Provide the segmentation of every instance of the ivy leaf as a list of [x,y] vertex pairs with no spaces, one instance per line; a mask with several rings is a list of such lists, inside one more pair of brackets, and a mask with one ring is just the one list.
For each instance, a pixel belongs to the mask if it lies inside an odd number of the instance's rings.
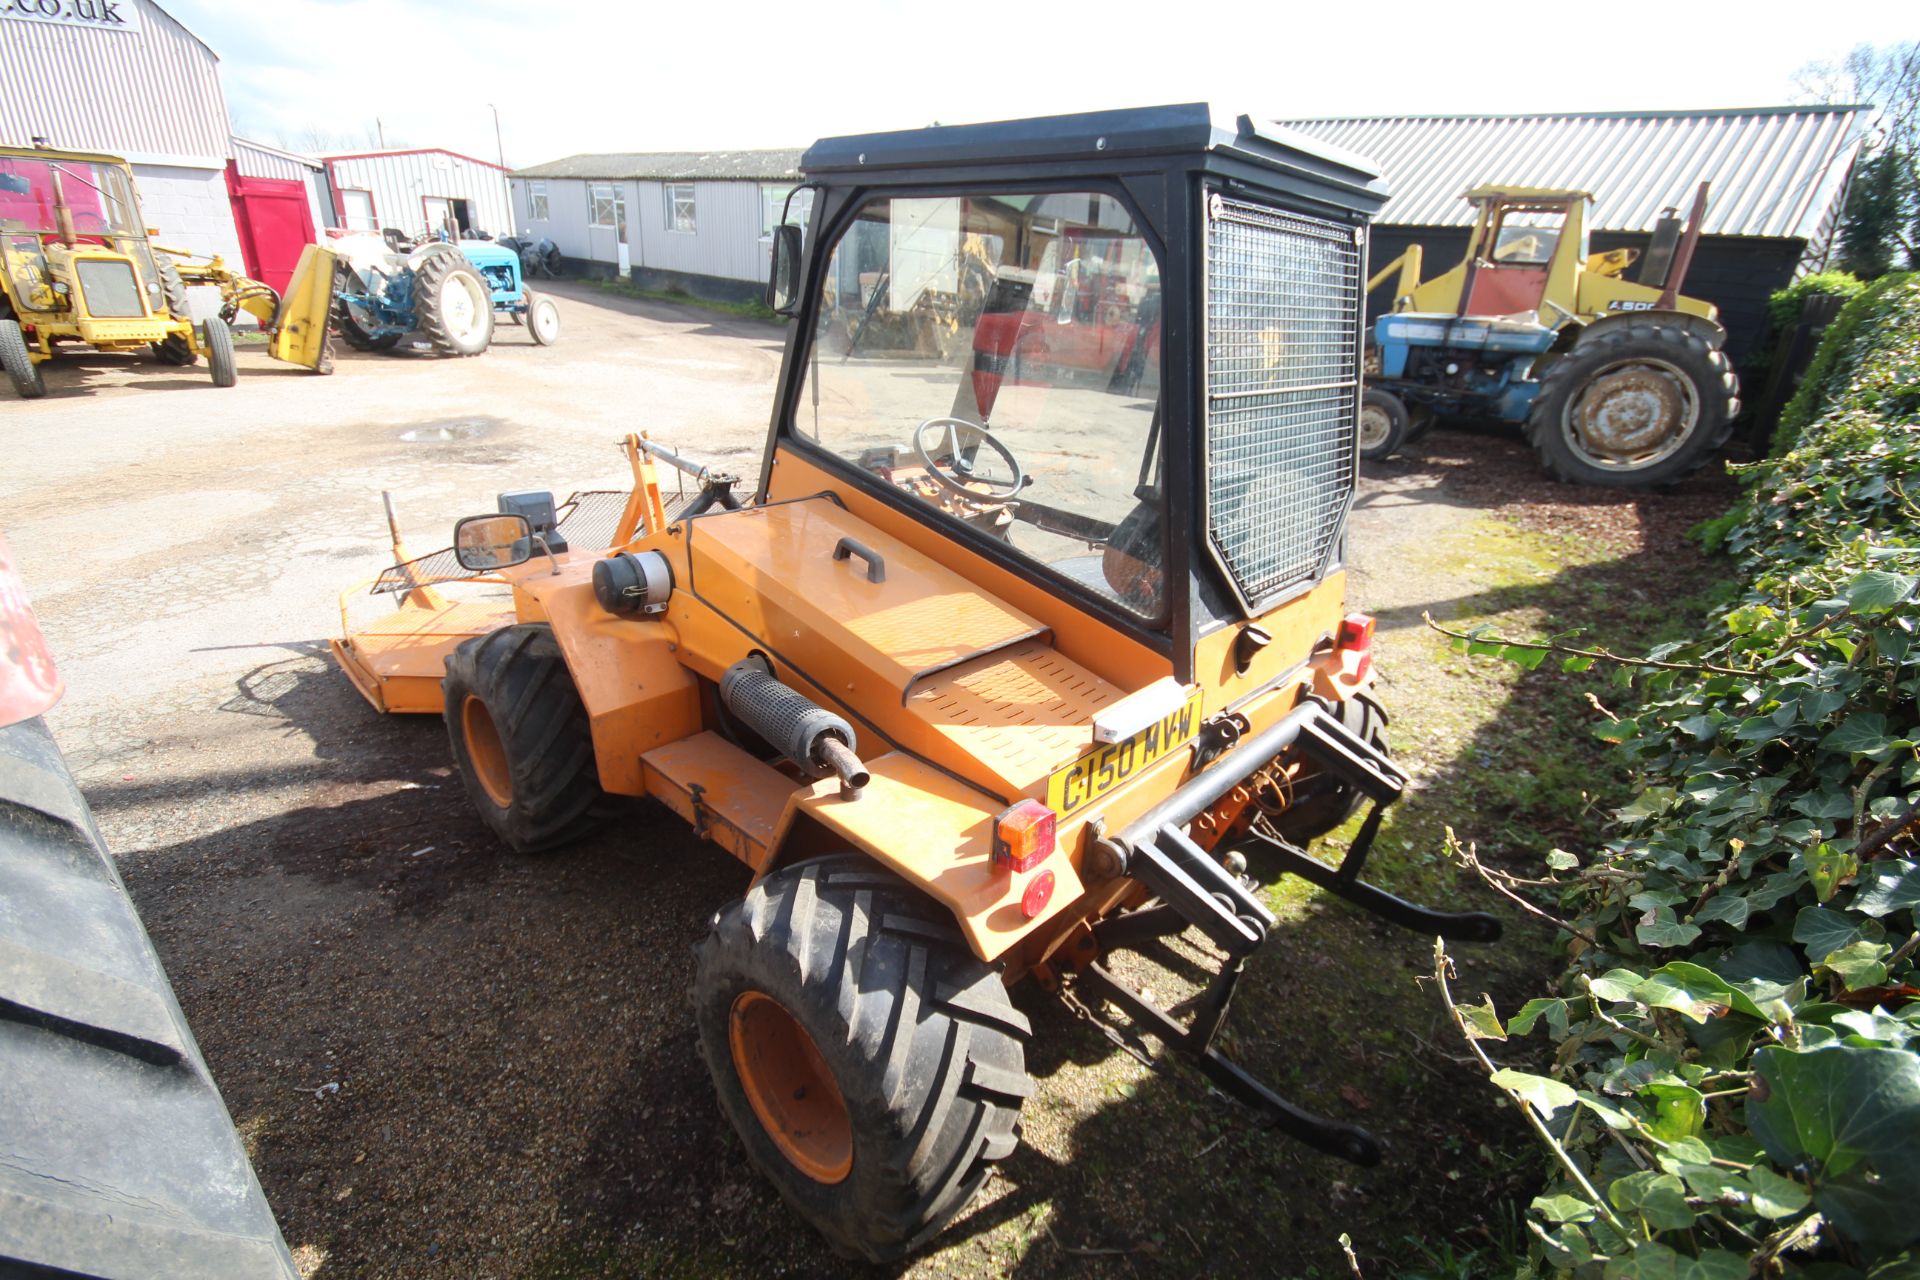
[[1780,1219],[1799,1213],[1810,1202],[1811,1194],[1807,1187],[1780,1174],[1764,1164],[1755,1164],[1745,1175],[1752,1189],[1751,1206],[1758,1215],[1771,1219]]
[[1551,1223],[1585,1222],[1594,1217],[1597,1211],[1593,1205],[1578,1197],[1566,1194],[1539,1195],[1531,1203],[1532,1210]]
[[1896,1249],[1920,1237],[1920,1216],[1911,1209],[1920,1192],[1920,1056],[1900,1050],[1834,1044],[1806,1053],[1769,1046],[1754,1054],[1755,1084],[1745,1106],[1748,1126],[1777,1166],[1814,1169],[1812,1195],[1815,1207],[1849,1237],[1873,1248]]
[[1662,966],[1634,991],[1634,999],[1649,1006],[1674,1009],[1699,1024],[1726,1013],[1735,997],[1728,983],[1706,968],[1694,963],[1675,961]]
[[1504,1041],[1507,1035],[1489,998],[1484,1004],[1462,1004],[1459,1009],[1467,1035],[1473,1039]]
[[1507,1090],[1517,1098],[1529,1105],[1544,1119],[1551,1119],[1555,1112],[1580,1100],[1577,1093],[1570,1087],[1560,1081],[1503,1068],[1490,1076],[1492,1082]]
[[1875,865],[1869,877],[1861,886],[1850,904],[1851,909],[1875,917],[1881,917],[1901,909],[1909,909],[1920,904],[1920,865],[1909,863],[1894,864],[1884,862]]
[[1889,1016],[1877,1007],[1870,1011],[1850,1009],[1833,1017],[1832,1025],[1848,1032],[1852,1038],[1885,1046],[1899,1048],[1920,1037],[1920,1027],[1896,1017]]
[[1617,968],[1589,981],[1589,986],[1593,995],[1600,999],[1617,1002],[1631,1001],[1634,997],[1634,993],[1645,980],[1643,976],[1623,968]]
[[1692,916],[1692,920],[1697,923],[1720,921],[1737,930],[1744,930],[1751,914],[1751,905],[1745,897],[1736,893],[1723,891],[1708,900],[1701,910]]
[[1508,1031],[1511,1035],[1524,1036],[1530,1033],[1537,1020],[1544,1016],[1554,1039],[1564,1039],[1568,1033],[1568,1001],[1562,998],[1536,998],[1528,1001],[1508,1022]]
[[1673,787],[1653,786],[1645,789],[1629,804],[1618,810],[1615,816],[1621,820],[1631,822],[1663,814],[1679,800],[1678,792]]
[[1839,977],[1849,992],[1885,984],[1889,972],[1884,962],[1891,953],[1891,946],[1882,942],[1872,942],[1863,939],[1831,952],[1820,962],[1820,966]]
[[1638,1214],[1655,1230],[1683,1230],[1692,1226],[1696,1216],[1686,1203],[1686,1189],[1681,1179],[1673,1174],[1648,1170],[1617,1179],[1608,1187],[1607,1194],[1614,1206],[1624,1212]]
[[1641,1242],[1629,1256],[1610,1258],[1604,1272],[1604,1280],[1746,1280],[1749,1270],[1746,1258],[1724,1250],[1706,1249],[1695,1259],[1656,1242]]
[[1642,945],[1652,947],[1681,947],[1689,944],[1700,935],[1701,930],[1697,925],[1678,922],[1671,907],[1661,907],[1646,913],[1636,928],[1635,937]]
[[1502,646],[1499,656],[1528,671],[1536,670],[1548,655],[1549,651],[1539,647],[1509,644]]
[[1894,750],[1913,745],[1908,740],[1894,738],[1888,731],[1885,716],[1878,712],[1856,712],[1841,723],[1839,727],[1822,738],[1819,745],[1824,750],[1876,759],[1889,754]]
[[1846,587],[1846,602],[1857,613],[1875,613],[1884,612],[1903,601],[1914,589],[1917,581],[1914,577],[1882,570],[1868,570],[1856,576]]
[[1816,962],[1857,941],[1879,941],[1884,931],[1872,920],[1856,921],[1839,911],[1825,907],[1804,907],[1796,916],[1792,939],[1804,946],[1808,957]]
[[1595,660],[1591,656],[1581,655],[1572,655],[1565,658],[1562,663],[1562,672],[1583,672],[1591,668]]
[[1856,873],[1859,866],[1858,859],[1850,852],[1837,852],[1830,843],[1822,842],[1812,851],[1804,855],[1810,882],[1814,887],[1818,900],[1822,903],[1828,902],[1839,887],[1840,882]]
[[1705,1102],[1700,1092],[1687,1085],[1657,1084],[1648,1085],[1648,1091],[1656,1098],[1655,1119],[1650,1128],[1655,1136],[1666,1141],[1697,1137],[1703,1128],[1705,1115]]
[[1578,867],[1579,863],[1577,856],[1570,852],[1555,847],[1547,853],[1545,861],[1550,869],[1559,871],[1572,870]]
[[1621,1107],[1590,1092],[1582,1092],[1577,1095],[1577,1102],[1591,1111],[1611,1130],[1628,1130],[1634,1128],[1634,1122],[1630,1115]]

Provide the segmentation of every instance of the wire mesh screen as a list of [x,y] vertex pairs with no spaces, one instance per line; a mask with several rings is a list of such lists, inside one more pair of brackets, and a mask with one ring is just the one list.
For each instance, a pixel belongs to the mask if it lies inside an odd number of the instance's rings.
[[1364,233],[1354,227],[1215,195],[1209,201],[1206,263],[1208,530],[1226,566],[1249,601],[1255,603],[1316,576],[1327,561],[1355,481]]
[[610,544],[629,497],[628,491],[582,491],[571,495],[561,507],[557,529],[571,549],[578,551],[598,551],[606,549]]

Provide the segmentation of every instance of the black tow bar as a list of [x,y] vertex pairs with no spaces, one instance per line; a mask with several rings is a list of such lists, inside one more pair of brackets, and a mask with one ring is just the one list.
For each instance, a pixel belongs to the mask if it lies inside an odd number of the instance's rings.
[[1103,845],[1107,855],[1156,894],[1157,904],[1100,922],[1092,931],[1101,950],[1132,949],[1195,925],[1228,954],[1224,965],[1195,1003],[1194,1017],[1184,1026],[1166,1011],[1124,985],[1097,961],[1086,966],[1078,979],[1093,995],[1117,1007],[1138,1029],[1193,1057],[1199,1069],[1221,1091],[1269,1117],[1277,1128],[1319,1150],[1365,1166],[1381,1162],[1381,1142],[1367,1130],[1309,1113],[1286,1100],[1212,1047],[1245,964],[1278,922],[1275,916],[1224,864],[1189,838],[1183,829],[1231,790],[1294,745],[1326,771],[1357,788],[1373,805],[1339,867],[1330,866],[1286,841],[1255,832],[1246,841],[1262,845],[1269,861],[1391,922],[1424,933],[1462,941],[1491,942],[1501,936],[1500,920],[1483,912],[1445,912],[1408,902],[1359,878],[1388,804],[1402,795],[1408,778],[1391,760],[1351,732],[1318,701],[1308,700],[1271,726],[1242,740],[1164,801]]

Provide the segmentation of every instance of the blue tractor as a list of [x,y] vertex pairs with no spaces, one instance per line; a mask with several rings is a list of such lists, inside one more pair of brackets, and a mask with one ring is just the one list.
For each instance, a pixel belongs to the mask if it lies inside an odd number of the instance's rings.
[[404,251],[373,234],[339,236],[328,245],[337,257],[333,325],[347,344],[362,351],[389,351],[411,338],[426,343],[442,355],[473,356],[486,350],[492,339],[496,312],[506,313],[515,324],[524,324],[539,345],[551,345],[559,335],[558,312],[552,301],[525,287],[518,254],[488,241],[432,242]]

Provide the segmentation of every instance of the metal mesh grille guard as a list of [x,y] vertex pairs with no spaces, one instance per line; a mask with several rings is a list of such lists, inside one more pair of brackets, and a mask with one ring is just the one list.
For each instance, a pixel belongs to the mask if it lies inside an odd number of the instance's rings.
[[1355,227],[1214,195],[1208,200],[1206,277],[1207,505],[1209,535],[1224,565],[1250,606],[1320,575],[1332,551],[1355,482],[1357,414],[1360,380],[1358,345],[1364,250],[1363,234]]
[[[609,545],[628,497],[627,491],[586,491],[573,494],[560,507],[557,528],[571,548],[587,551],[602,550]],[[382,572],[369,589],[369,594],[403,593],[434,583],[467,580],[477,575],[459,565],[454,549],[450,547],[392,566]]]

